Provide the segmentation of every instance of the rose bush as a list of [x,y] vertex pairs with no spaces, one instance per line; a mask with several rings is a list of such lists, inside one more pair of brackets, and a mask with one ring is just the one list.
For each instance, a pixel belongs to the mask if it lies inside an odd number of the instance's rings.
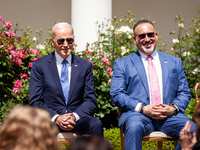
[[189,104],[186,110],[186,113],[190,119],[192,119],[193,111],[194,113],[195,101],[194,88],[195,84],[200,82],[200,32],[200,5],[196,7],[197,11],[197,16],[193,16],[192,21],[189,21],[189,29],[185,29],[184,24],[184,19],[182,14],[176,15],[175,18],[175,22],[177,26],[177,30],[170,33],[174,36],[173,40],[174,45],[171,49],[173,53],[174,56],[178,57],[182,60],[184,69],[187,79],[192,95],[192,99]]
[[[46,51],[45,49],[35,49],[36,41],[31,40],[31,34],[32,32],[28,26],[21,36],[17,36],[17,31],[23,31],[18,27],[18,23],[15,24],[15,28],[14,26],[12,30],[13,25],[8,21],[2,21],[2,17],[0,15],[0,69],[1,67],[0,76],[0,107],[1,105],[0,112],[0,123],[10,109],[16,105],[21,104],[28,104],[29,94],[29,83],[30,71],[32,66],[32,62],[45,55],[49,53],[50,46],[46,46]],[[46,45],[47,43],[51,41],[47,41]]]

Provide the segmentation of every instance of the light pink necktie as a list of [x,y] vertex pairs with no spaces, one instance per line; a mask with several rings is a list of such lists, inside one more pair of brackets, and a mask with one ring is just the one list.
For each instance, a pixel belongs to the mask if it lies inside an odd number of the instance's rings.
[[150,55],[147,57],[148,61],[148,71],[150,84],[151,96],[151,104],[160,104],[161,102],[160,91],[158,79],[156,69],[152,61],[153,57]]

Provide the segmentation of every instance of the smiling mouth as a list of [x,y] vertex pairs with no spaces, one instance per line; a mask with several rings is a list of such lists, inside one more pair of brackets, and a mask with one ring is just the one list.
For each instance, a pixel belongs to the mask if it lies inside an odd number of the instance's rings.
[[142,45],[146,47],[151,47],[151,45],[155,42],[152,41],[148,41],[150,42],[143,42]]

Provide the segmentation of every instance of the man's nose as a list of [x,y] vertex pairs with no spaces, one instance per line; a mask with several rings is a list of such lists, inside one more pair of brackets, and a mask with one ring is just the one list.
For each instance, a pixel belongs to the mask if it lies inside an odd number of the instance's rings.
[[145,41],[150,41],[150,39],[146,33],[144,40],[145,38]]
[[69,46],[68,42],[65,40],[63,44],[63,46]]

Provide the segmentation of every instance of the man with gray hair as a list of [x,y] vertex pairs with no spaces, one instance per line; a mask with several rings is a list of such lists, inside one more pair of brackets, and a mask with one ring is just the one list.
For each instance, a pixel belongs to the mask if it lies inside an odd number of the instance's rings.
[[52,29],[52,36],[51,38],[52,44],[55,48],[55,51],[51,54],[39,59],[33,63],[31,71],[30,82],[29,95],[30,93],[29,104],[32,106],[41,107],[45,109],[49,112],[51,116],[51,120],[59,126],[60,131],[68,131],[78,133],[78,134],[103,135],[103,129],[101,121],[97,119],[91,117],[90,115],[96,107],[97,100],[96,100],[94,83],[93,74],[93,69],[92,64],[88,61],[71,53],[73,49],[74,41],[73,28],[68,23],[62,22],[56,24]]

